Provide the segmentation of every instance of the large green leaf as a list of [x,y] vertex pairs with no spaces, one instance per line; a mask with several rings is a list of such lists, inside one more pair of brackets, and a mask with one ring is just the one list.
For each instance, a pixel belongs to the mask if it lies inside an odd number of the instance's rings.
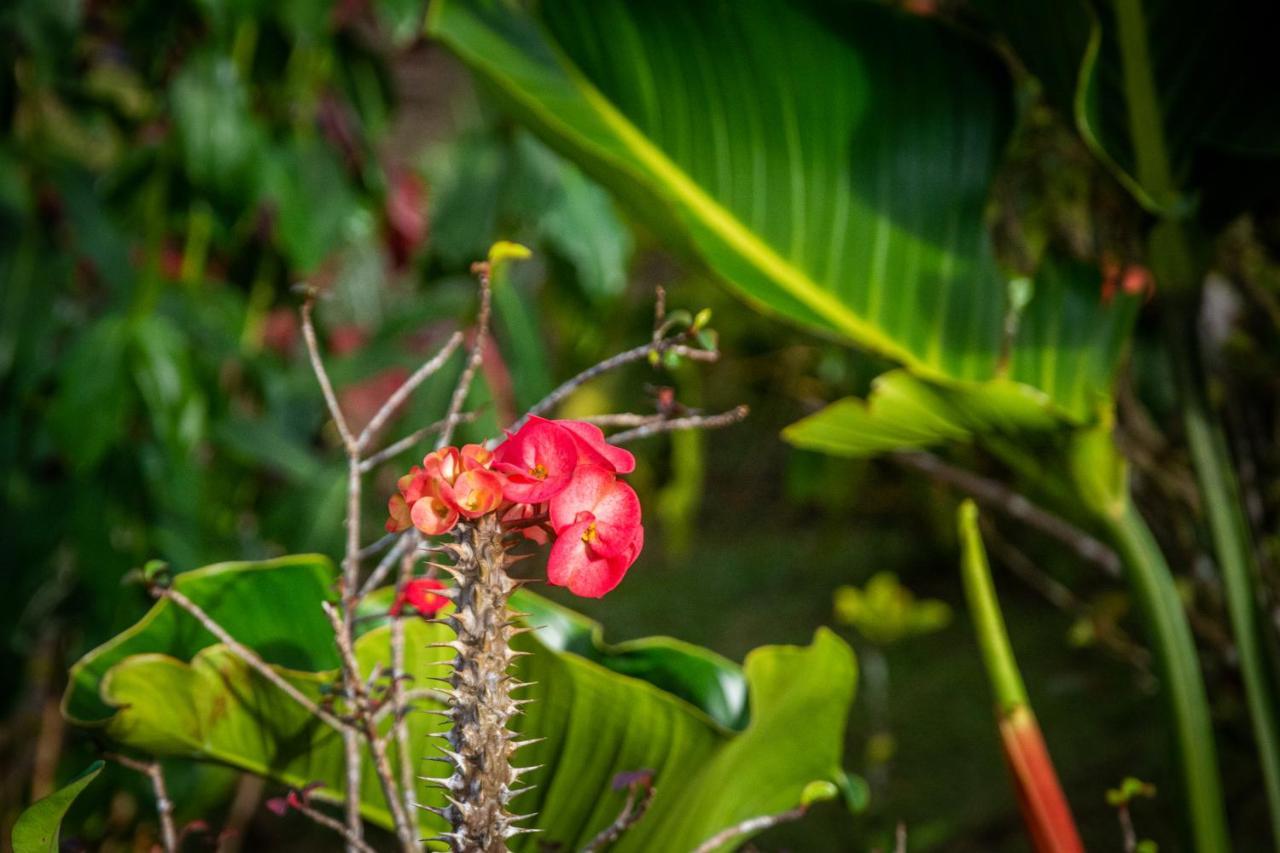
[[[647,816],[623,837],[619,850],[688,849],[734,821],[795,807],[809,782],[843,780],[838,759],[855,676],[853,656],[844,641],[822,629],[808,647],[765,647],[750,654],[742,670],[710,652],[660,637],[610,647],[601,642],[599,625],[523,591],[518,604],[540,630],[519,640],[530,655],[520,659],[518,678],[536,683],[526,694],[534,700],[516,723],[523,736],[547,738],[519,753],[519,763],[543,766],[530,774],[535,788],[513,804],[519,811],[537,811],[541,838],[578,848],[616,816],[624,797],[609,786],[615,773],[653,769],[658,793]],[[137,624],[78,663],[63,706],[81,711],[77,720],[128,746],[165,756],[214,761],[257,772],[298,787],[319,780],[318,798],[336,800],[342,787],[341,739],[207,635],[194,621],[162,600]],[[233,635],[253,641],[265,656],[286,678],[317,701],[338,695],[329,637],[310,630],[311,614],[318,614],[332,570],[321,557],[296,557],[270,564],[228,563],[176,577],[176,586],[218,617]],[[439,674],[447,650],[429,649],[428,643],[448,638],[448,629],[416,620],[407,623],[406,667],[420,687]],[[375,619],[357,642],[357,654],[366,672],[389,659],[388,627]],[[365,816],[386,826],[390,818],[370,766],[365,767],[362,795]],[[431,714],[409,716],[411,739],[422,759],[436,753],[430,733],[442,724]],[[261,628],[262,607],[298,631],[296,644],[284,649],[274,632]],[[440,793],[423,785],[418,801],[440,804]],[[423,832],[440,827],[423,811]],[[256,601],[260,608],[245,610],[234,604]],[[385,593],[368,605],[373,613]],[[440,707],[428,699],[420,707]]]
[[730,4],[561,0],[539,4],[539,19],[507,3],[446,0],[432,5],[428,27],[473,66],[535,130],[613,188],[658,227],[676,239],[750,299],[790,318],[937,375],[984,379],[994,371],[1005,297],[982,224],[982,207],[1012,117],[1006,75],[996,59],[958,35],[875,5],[744,2]]
[[[895,362],[981,408],[997,405],[1011,379],[1069,422],[1089,423],[1108,399],[1115,364],[1133,318],[1133,299],[1102,300],[1096,271],[1052,261],[1036,275],[1035,293],[1016,324],[1008,323],[1008,290],[993,261],[981,211],[1010,125],[1009,80],[994,58],[955,32],[875,4],[802,2],[713,4],[592,2],[563,0],[538,4],[539,17],[487,0],[445,0],[433,5],[429,27],[478,71],[531,127],[584,166],[751,300]],[[994,400],[980,400],[992,380]]]
[[11,838],[14,853],[58,853],[61,824],[69,808],[78,796],[99,774],[105,764],[100,760],[94,762],[84,771],[61,788],[36,802],[23,811],[14,825]]

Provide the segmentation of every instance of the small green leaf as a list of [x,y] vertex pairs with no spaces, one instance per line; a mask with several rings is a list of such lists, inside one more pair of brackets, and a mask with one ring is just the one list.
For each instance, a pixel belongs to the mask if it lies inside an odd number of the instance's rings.
[[506,241],[498,241],[489,249],[488,257],[490,264],[497,264],[511,260],[521,260],[531,258],[532,252],[526,247],[517,243]]
[[834,782],[827,780],[814,780],[804,787],[800,799],[800,805],[806,807],[818,802],[830,801],[837,798],[840,794],[840,790]]
[[58,853],[61,824],[69,808],[78,796],[102,771],[105,762],[99,760],[92,763],[86,770],[55,792],[34,803],[21,814],[13,827],[11,839],[14,853]]

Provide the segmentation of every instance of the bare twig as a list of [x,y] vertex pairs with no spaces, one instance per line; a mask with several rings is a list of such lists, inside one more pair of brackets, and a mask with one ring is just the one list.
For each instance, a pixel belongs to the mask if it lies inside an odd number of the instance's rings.
[[476,322],[475,335],[467,362],[455,388],[445,418],[445,425],[441,432],[436,445],[437,449],[447,446],[451,440],[457,423],[456,419],[462,409],[474,378],[483,358],[485,342],[487,338],[491,311],[491,302],[490,269],[488,263],[481,262],[472,267],[478,274],[481,292],[479,309]]
[[[339,632],[349,645],[354,623],[355,593],[358,580],[360,556],[360,510],[361,492],[359,446],[352,434],[341,409],[320,353],[312,319],[314,296],[308,295],[301,308],[303,332],[313,370],[342,439],[348,459],[348,488],[346,520],[346,542],[342,586],[343,618]],[[344,756],[346,775],[345,810],[349,851],[352,846],[350,839],[360,840],[363,836],[363,825],[360,815],[360,778],[362,763],[358,735],[351,727],[343,728]],[[344,683],[344,694],[349,706],[355,706],[356,688],[349,673]]]
[[338,403],[337,398],[321,357],[312,319],[314,296],[308,295],[301,307],[302,330],[312,367],[322,391],[326,404],[338,430],[345,448],[351,453],[355,451],[356,443]]
[[406,806],[392,772],[385,741],[380,737],[364,685],[359,676],[359,669],[350,637],[345,628],[343,615],[327,601],[321,604],[334,630],[335,638],[348,683],[355,685],[355,702],[352,710],[372,754],[375,771],[393,819],[397,835],[406,851],[417,851],[416,832],[408,817]]
[[400,534],[396,534],[399,538],[395,545],[387,552],[360,588],[359,595],[362,599],[374,590],[382,583],[403,554],[417,544],[416,531],[411,529]]
[[351,729],[347,724],[322,708],[279,674],[255,652],[238,641],[222,626],[197,604],[178,590],[171,588],[156,587],[151,591],[154,596],[168,599],[191,615],[207,630],[216,637],[233,654],[282,691],[311,714],[336,730],[344,732]]
[[659,420],[609,436],[609,442],[616,445],[662,433],[690,429],[712,429],[725,427],[742,421],[749,413],[749,406],[739,405],[733,409],[717,415],[701,415]]
[[641,345],[608,358],[585,370],[561,384],[536,404],[523,416],[510,426],[511,431],[517,430],[532,416],[544,414],[581,386],[597,377],[627,364],[647,359],[651,352],[674,352],[684,358],[712,363],[720,357],[716,351],[698,349],[666,340]]
[[581,853],[599,853],[618,840],[628,829],[642,818],[649,808],[656,793],[656,787],[647,784],[642,786],[636,785],[630,786],[627,798],[621,811],[615,820],[598,834],[582,849]]
[[352,834],[348,828],[339,821],[306,804],[300,803],[295,803],[290,805],[296,810],[318,824],[327,827],[340,835],[346,840],[348,847],[362,853],[377,853],[375,849],[367,843],[359,836]]
[[366,473],[382,463],[415,446],[426,436],[449,429],[461,424],[473,422],[480,413],[480,409],[472,412],[460,413],[451,418],[447,417],[426,426],[363,459],[360,464],[360,473]]
[[363,547],[359,553],[359,558],[363,560],[380,552],[397,542],[401,536],[400,532],[392,532],[384,535],[370,544]]
[[[415,775],[413,770],[408,728],[404,723],[406,703],[405,678],[405,631],[403,619],[398,616],[392,619],[390,630],[390,646],[392,665],[390,688],[391,696],[390,704],[395,713],[392,723],[392,730],[396,738],[401,790],[407,815],[414,813],[415,793]],[[415,554],[409,551],[400,558],[400,571],[397,587],[397,595],[403,594],[406,587],[413,578],[413,571],[416,560]]]
[[173,819],[173,803],[169,795],[160,763],[155,760],[143,761],[120,754],[104,752],[104,757],[147,776],[152,784],[160,826],[162,844],[165,853],[176,853],[178,846],[178,837]]
[[357,450],[362,451],[386,422],[414,390],[443,366],[462,342],[463,336],[461,332],[455,332],[435,356],[425,363],[397,388],[368,423],[356,441]]
[[1084,620],[1093,626],[1098,642],[1118,657],[1133,665],[1147,683],[1154,684],[1154,678],[1150,670],[1150,653],[1131,639],[1119,625],[1102,624],[1082,601],[1065,585],[1043,571],[1025,554],[1006,540],[991,522],[984,518],[981,523],[984,537],[999,561],[1054,606],[1076,619]]
[[720,832],[705,841],[696,848],[692,853],[711,853],[723,845],[737,838],[773,827],[783,823],[801,819],[807,812],[807,806],[802,805],[778,814],[754,817],[743,821]]
[[907,853],[907,828],[904,821],[899,821],[896,826],[895,831],[895,853]]
[[643,414],[639,413],[613,413],[609,414],[578,416],[578,420],[594,424],[603,428],[607,427],[618,428],[626,427],[628,428],[642,426],[662,420],[664,416],[658,413]]
[[893,460],[907,467],[917,470],[938,481],[952,486],[970,495],[979,503],[1001,511],[1070,547],[1078,556],[1102,568],[1108,575],[1118,578],[1121,573],[1121,563],[1116,553],[1104,543],[1056,515],[1035,504],[1021,494],[999,482],[951,465],[935,455],[928,452],[892,453]]

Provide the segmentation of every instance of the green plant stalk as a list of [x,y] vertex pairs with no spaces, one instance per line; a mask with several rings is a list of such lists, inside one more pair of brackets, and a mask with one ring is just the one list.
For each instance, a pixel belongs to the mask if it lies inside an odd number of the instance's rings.
[[1207,853],[1230,850],[1208,701],[1190,628],[1166,561],[1146,523],[1129,499],[1121,509],[1101,516],[1123,558],[1132,592],[1144,619],[1172,716],[1194,849]]
[[1029,702],[1003,619],[978,525],[978,510],[973,500],[965,500],[958,510],[957,520],[962,549],[961,569],[966,598],[997,707],[998,725],[1003,751],[1030,840],[1037,853],[1084,853],[1081,840],[1046,744]]

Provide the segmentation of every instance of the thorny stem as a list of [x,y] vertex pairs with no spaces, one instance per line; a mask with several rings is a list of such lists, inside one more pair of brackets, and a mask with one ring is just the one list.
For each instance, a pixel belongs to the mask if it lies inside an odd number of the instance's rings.
[[162,845],[165,853],[176,853],[178,846],[178,837],[173,819],[173,803],[169,795],[160,763],[155,760],[143,761],[115,753],[105,753],[104,757],[147,776],[152,784],[160,827]]
[[449,821],[452,830],[443,837],[459,853],[506,853],[508,838],[527,830],[516,825],[524,816],[513,815],[507,806],[520,792],[512,789],[521,771],[511,766],[512,755],[522,744],[507,727],[520,706],[510,693],[523,685],[511,681],[509,670],[515,655],[509,641],[524,629],[515,628],[507,600],[518,584],[506,573],[507,555],[502,543],[503,533],[497,517],[490,515],[458,527],[453,549],[455,561],[450,570],[457,581],[454,612],[446,620],[458,636],[449,646],[455,650],[451,678],[449,749],[444,752],[453,769],[449,778],[432,781],[445,789],[450,805],[435,811]]
[[808,809],[807,805],[801,805],[782,813],[753,817],[725,829],[705,841],[696,848],[692,853],[710,853],[735,839],[804,817]]
[[323,607],[333,627],[347,682],[356,685],[355,700],[351,711],[369,747],[383,792],[393,819],[397,835],[406,851],[417,851],[416,833],[393,777],[385,740],[380,737],[364,683],[360,679],[358,663],[343,624],[343,615],[326,601]]

